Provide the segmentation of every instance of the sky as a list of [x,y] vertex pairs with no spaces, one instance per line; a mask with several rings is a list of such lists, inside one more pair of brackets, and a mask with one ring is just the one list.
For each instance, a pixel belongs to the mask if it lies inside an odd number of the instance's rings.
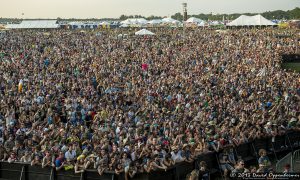
[[152,15],[161,16],[170,16],[178,12],[182,12],[182,3],[187,2],[188,15],[204,13],[206,14],[211,13],[215,14],[220,13],[261,13],[266,11],[279,10],[290,10],[300,6],[300,0],[0,0],[0,17],[7,18],[58,18],[56,17],[65,18],[118,18],[121,14],[130,15],[139,15],[148,16]]

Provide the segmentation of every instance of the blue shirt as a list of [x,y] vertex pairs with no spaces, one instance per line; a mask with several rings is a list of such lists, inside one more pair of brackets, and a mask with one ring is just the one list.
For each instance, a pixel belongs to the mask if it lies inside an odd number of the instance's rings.
[[64,161],[64,159],[58,158],[55,160],[55,165],[56,167],[60,167],[61,166],[63,161]]

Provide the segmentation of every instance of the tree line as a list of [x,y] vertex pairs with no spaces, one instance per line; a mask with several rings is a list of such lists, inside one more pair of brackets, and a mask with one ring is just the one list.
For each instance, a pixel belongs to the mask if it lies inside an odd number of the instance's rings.
[[[261,13],[261,15],[268,19],[276,19],[280,20],[284,19],[287,20],[296,19],[300,19],[300,9],[299,7],[295,8],[296,9],[285,11],[279,10],[273,11],[269,11]],[[200,13],[202,14],[194,15],[188,15],[188,19],[190,17],[194,17],[199,18],[203,20],[224,20],[222,19],[228,20],[232,20],[238,18],[241,14],[246,15],[253,16],[251,15],[256,15],[259,13],[244,13],[224,14],[215,14],[209,13],[211,14],[206,14]],[[129,18],[144,18],[149,20],[150,19],[160,19],[164,17],[156,16],[149,16],[147,17],[139,15],[132,15],[128,16],[124,15],[122,15],[118,18],[121,20],[125,20]],[[178,12],[171,16],[174,19],[182,21],[183,17],[182,13]]]
[[[284,11],[283,10],[269,11],[261,13],[260,12],[261,15],[268,19],[288,20],[295,19],[300,19],[300,9],[298,6],[296,9]],[[144,18],[148,20],[155,19],[161,19],[165,17],[160,16],[156,16],[152,15],[147,17],[146,16],[138,15],[122,15],[118,18],[102,18],[78,19],[76,18],[66,19],[58,17],[57,20],[62,21],[96,21],[111,20],[109,21],[125,20],[129,18]],[[209,13],[211,14],[206,14],[200,13],[202,14],[194,15],[188,15],[188,19],[190,17],[194,17],[199,18],[203,20],[233,20],[237,18],[242,14],[252,16],[252,15],[256,15],[259,13],[244,13],[222,14],[217,14]],[[17,22],[22,20],[23,19],[11,18],[0,18],[0,23],[3,22]],[[174,19],[181,21],[183,20],[183,16],[182,13],[178,12],[171,16]]]

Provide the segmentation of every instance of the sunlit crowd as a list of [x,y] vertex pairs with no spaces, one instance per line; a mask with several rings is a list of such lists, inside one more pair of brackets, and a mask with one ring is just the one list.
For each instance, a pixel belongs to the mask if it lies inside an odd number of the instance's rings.
[[[137,173],[165,170],[180,162],[193,162],[198,155],[212,151],[218,152],[228,146],[238,146],[256,138],[283,134],[288,130],[300,130],[300,77],[299,73],[281,68],[281,55],[296,53],[300,45],[296,30],[263,29],[247,29],[220,31],[202,29],[186,30],[184,34],[179,29],[153,29],[155,36],[133,36],[131,30],[113,29],[101,32],[88,31],[84,32],[64,30],[51,30],[47,32],[24,30],[8,31],[0,39],[0,159],[11,163],[19,162],[46,167],[54,167],[58,170],[70,170],[80,173],[88,169],[96,169],[100,175],[108,171],[113,171],[117,174],[125,173],[127,178],[132,177]],[[235,165],[242,166],[243,161],[238,161]],[[128,36],[117,36],[126,32]],[[283,32],[285,36],[279,37]]]

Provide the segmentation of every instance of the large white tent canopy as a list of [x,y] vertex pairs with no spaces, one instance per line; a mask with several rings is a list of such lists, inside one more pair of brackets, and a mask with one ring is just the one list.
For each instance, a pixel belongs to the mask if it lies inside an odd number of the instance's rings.
[[110,23],[106,21],[104,21],[98,24],[102,25],[110,25]]
[[147,24],[150,25],[166,24],[179,25],[181,24],[181,22],[172,18],[168,17],[170,18],[156,19],[155,19],[147,21],[146,19],[142,18],[133,18],[127,19],[123,21],[120,22],[120,27],[130,27],[132,25],[142,27]]
[[191,17],[185,22],[190,23],[200,23],[204,21],[198,18],[192,17]]
[[130,19],[126,19],[128,20],[121,21],[121,24],[133,25],[140,24],[147,24],[148,21],[146,19],[142,18],[132,18]]
[[229,26],[271,26],[276,25],[275,23],[267,19],[260,15],[251,16],[241,15],[240,17],[227,24]]
[[148,30],[144,29],[143,29],[141,30],[140,30],[136,32],[135,31],[135,35],[156,35],[154,33]]
[[8,24],[6,27],[6,28],[11,29],[50,29],[59,28],[59,25],[57,24],[57,20],[24,20],[19,24]]
[[169,17],[170,18],[163,18],[162,21],[164,23],[173,23],[177,21],[177,20],[174,19]]
[[206,25],[205,21],[201,21],[203,22],[201,22],[196,24],[200,27],[204,27]]
[[162,20],[160,19],[154,19],[149,21],[148,20],[148,24],[158,24],[162,23]]

